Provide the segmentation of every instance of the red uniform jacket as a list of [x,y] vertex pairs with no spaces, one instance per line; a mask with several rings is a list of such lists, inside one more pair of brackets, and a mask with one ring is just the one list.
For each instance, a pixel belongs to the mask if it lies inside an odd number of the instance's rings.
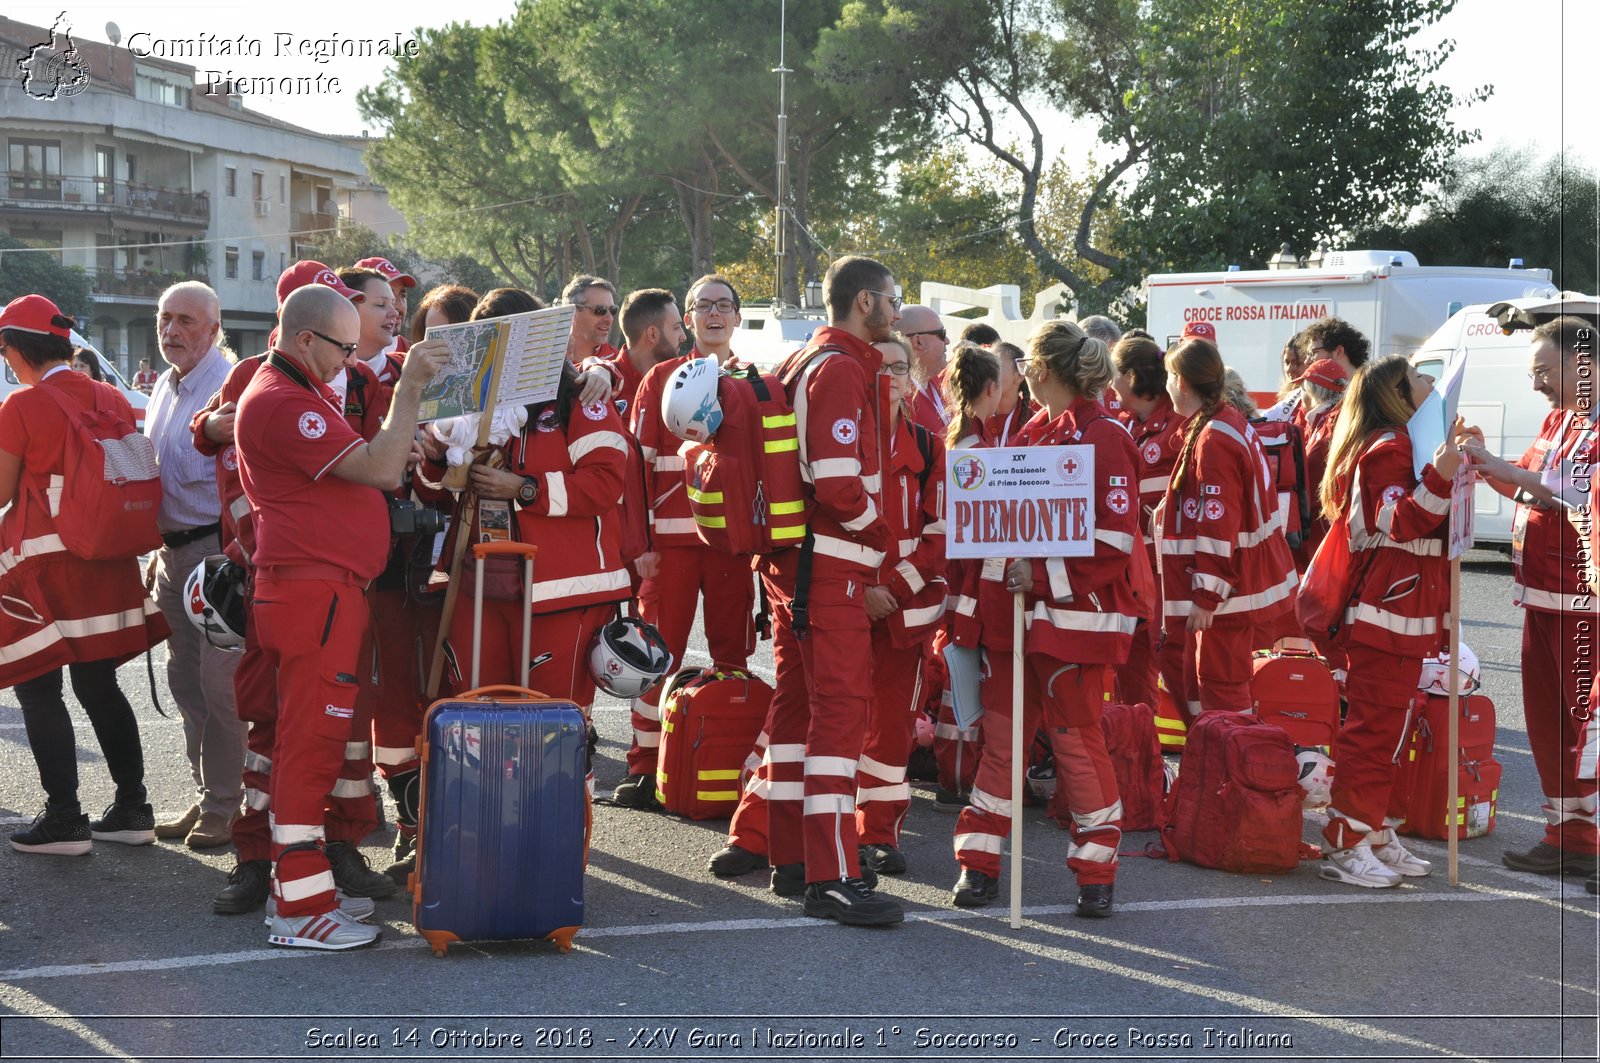
[[[1128,432],[1097,400],[1081,397],[1058,417],[1042,424],[1037,420],[1011,444],[1029,446],[1085,445],[1094,447],[1095,550],[1089,557],[1032,559],[1033,587],[1026,597],[1025,650],[1068,663],[1120,663],[1126,660],[1137,619],[1129,575],[1129,556],[1138,545],[1137,454]],[[1008,561],[981,563],[978,590],[984,647],[1010,650],[1014,596],[1004,588],[1004,570]]]
[[1289,609],[1298,580],[1283,532],[1285,514],[1279,509],[1276,488],[1269,482],[1267,465],[1260,443],[1242,415],[1225,403],[1201,431],[1180,489],[1169,485],[1162,503],[1159,543],[1165,620],[1168,630],[1182,630],[1194,604],[1227,616],[1249,615],[1259,621],[1275,618]]
[[[879,584],[878,571],[886,558],[892,533],[882,517],[880,456],[887,452],[886,432],[880,410],[883,392],[879,379],[882,354],[868,342],[838,327],[819,327],[808,347],[786,359],[776,374],[785,381],[796,416],[802,476],[815,504],[809,520],[814,546],[813,573],[858,581],[865,585]],[[833,353],[815,354],[819,348],[834,348]],[[791,367],[804,364],[798,375],[791,374]]]
[[926,465],[912,425],[902,418],[893,428],[885,487],[885,515],[894,536],[885,567],[883,583],[895,596],[901,607],[888,618],[893,643],[902,649],[922,644],[942,617],[946,606],[944,497],[945,479],[944,445],[938,434],[926,432],[932,459]]
[[942,389],[945,374],[941,373],[924,385],[917,386],[908,400],[910,404],[912,420],[943,438],[947,429],[951,415],[945,404]]
[[1164,497],[1173,467],[1183,442],[1183,430],[1188,420],[1176,413],[1168,396],[1163,394],[1149,415],[1141,421],[1124,406],[1117,416],[1129,431],[1139,456],[1138,494],[1141,512],[1141,529],[1144,543],[1151,547],[1150,560],[1155,565],[1153,514]]
[[[688,358],[673,358],[652,367],[642,378],[629,411],[630,429],[639,443],[646,468],[647,493],[650,503],[650,524],[653,544],[658,547],[701,546],[685,489],[685,460],[678,452],[683,442],[666,429],[661,413],[665,388],[670,375]],[[700,357],[697,351],[688,357]]]
[[[956,558],[946,560],[946,578],[949,588],[946,626],[950,642],[958,646],[977,647],[982,631],[977,612],[979,579],[984,566],[983,560]],[[952,449],[970,449],[995,446],[994,442],[985,435],[975,434],[960,439]]]
[[[1525,608],[1548,612],[1591,614],[1595,611],[1595,598],[1587,592],[1585,566],[1580,563],[1580,537],[1560,506],[1538,507],[1518,503],[1512,530],[1514,577],[1513,602]],[[1533,444],[1516,462],[1520,467],[1538,472],[1557,467],[1561,461],[1582,460],[1596,429],[1583,414],[1557,410],[1547,415]]]
[[1448,562],[1444,559],[1451,486],[1431,465],[1425,466],[1420,484],[1413,472],[1411,443],[1405,427],[1378,432],[1358,459],[1348,497],[1352,562],[1359,570],[1357,595],[1347,610],[1338,641],[1372,646],[1400,656],[1431,657],[1445,646],[1441,617],[1448,607]]
[[[511,538],[540,547],[534,568],[532,613],[543,614],[625,600],[631,595],[630,579],[621,554],[620,503],[630,447],[621,421],[611,403],[599,402],[586,406],[573,405],[566,426],[561,425],[554,402],[535,407],[526,429],[503,445],[504,468],[519,475],[534,477],[540,484],[536,502],[521,509],[511,502]],[[474,542],[480,534],[479,510],[469,516]],[[452,557],[453,542],[446,541],[440,558]],[[452,521],[452,537],[463,520]]]
[[1030,400],[1025,406],[1020,400],[1009,414],[996,413],[986,420],[984,428],[986,436],[1002,444],[1021,431],[1026,424],[1039,413],[1041,406]]

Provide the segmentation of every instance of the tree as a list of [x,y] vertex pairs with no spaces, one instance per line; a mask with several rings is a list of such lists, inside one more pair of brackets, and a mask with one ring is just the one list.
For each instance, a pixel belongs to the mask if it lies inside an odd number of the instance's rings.
[[[1144,271],[1166,265],[1193,267],[1262,258],[1288,234],[1338,236],[1405,211],[1421,200],[1426,181],[1470,138],[1445,118],[1455,96],[1430,80],[1452,46],[1418,54],[1408,47],[1419,31],[1450,12],[1455,0],[908,0],[851,0],[823,41],[823,70],[892,116],[903,140],[926,135],[930,117],[1014,170],[1021,182],[1016,231],[1043,271],[1067,284],[1084,302],[1111,300]],[[1038,207],[1046,156],[1036,110],[1046,103],[1095,122],[1112,159],[1100,164],[1067,243],[1052,243],[1040,234]],[[1120,206],[1119,253],[1096,242],[1096,215]],[[1020,123],[1025,133],[1018,146],[1007,141],[1005,130]],[[1084,262],[1107,271],[1098,284],[1085,273]]]
[[27,294],[41,294],[52,300],[63,314],[76,317],[91,314],[90,279],[82,267],[62,265],[55,254],[30,248],[22,241],[0,233],[0,305]]
[[1527,266],[1551,268],[1553,283],[1564,291],[1596,292],[1596,236],[1600,229],[1596,208],[1600,193],[1594,170],[1568,155],[1557,154],[1538,162],[1532,149],[1501,148],[1475,159],[1463,160],[1452,168],[1414,221],[1371,228],[1355,236],[1355,246],[1387,247],[1412,251],[1424,265],[1505,266],[1512,257],[1521,258]]

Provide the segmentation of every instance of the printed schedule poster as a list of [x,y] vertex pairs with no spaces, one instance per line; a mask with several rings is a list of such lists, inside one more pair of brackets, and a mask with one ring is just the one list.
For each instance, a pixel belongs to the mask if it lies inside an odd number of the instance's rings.
[[563,306],[492,319],[430,328],[426,337],[443,339],[451,348],[450,358],[434,379],[425,387],[418,417],[423,422],[482,412],[489,401],[496,372],[500,374],[496,404],[503,406],[517,406],[549,401],[557,395],[575,308]]
[[[1013,448],[952,449],[947,460],[947,557],[955,558],[1092,556],[1095,541],[1094,448],[1083,446]],[[1134,484],[1112,485],[1110,491],[1122,490],[1130,504],[1136,500]]]

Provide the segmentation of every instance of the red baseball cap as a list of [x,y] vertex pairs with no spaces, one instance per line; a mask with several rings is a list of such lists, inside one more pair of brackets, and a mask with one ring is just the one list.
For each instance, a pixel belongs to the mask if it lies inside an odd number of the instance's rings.
[[1203,321],[1188,322],[1181,331],[1180,339],[1198,338],[1216,344],[1218,340],[1216,329],[1211,323]]
[[362,293],[345,285],[329,267],[320,262],[312,260],[301,260],[288,267],[279,277],[276,288],[277,301],[280,308],[290,293],[309,284],[320,284],[332,288],[352,302],[360,302],[364,297]]
[[1313,362],[1305,371],[1302,377],[1302,382],[1309,382],[1329,390],[1342,392],[1349,386],[1350,379],[1344,368],[1331,358],[1324,358]]
[[392,283],[397,282],[401,283],[404,287],[411,288],[417,285],[416,279],[410,275],[402,272],[388,259],[380,257],[369,257],[355,263],[356,267],[370,269],[380,273],[387,280]]
[[61,314],[57,305],[42,295],[30,294],[13,299],[0,313],[0,329],[14,329],[25,332],[70,338],[70,331],[74,325],[73,320]]

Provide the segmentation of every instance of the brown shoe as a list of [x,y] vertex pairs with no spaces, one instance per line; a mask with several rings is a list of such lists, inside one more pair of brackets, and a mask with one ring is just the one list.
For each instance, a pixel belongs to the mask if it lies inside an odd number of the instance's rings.
[[186,837],[186,844],[193,849],[203,849],[220,847],[232,843],[231,828],[236,815],[207,811],[200,814],[196,823]]
[[201,810],[198,804],[194,804],[178,817],[174,819],[157,823],[154,828],[155,838],[169,840],[185,839],[194,827],[201,814]]

